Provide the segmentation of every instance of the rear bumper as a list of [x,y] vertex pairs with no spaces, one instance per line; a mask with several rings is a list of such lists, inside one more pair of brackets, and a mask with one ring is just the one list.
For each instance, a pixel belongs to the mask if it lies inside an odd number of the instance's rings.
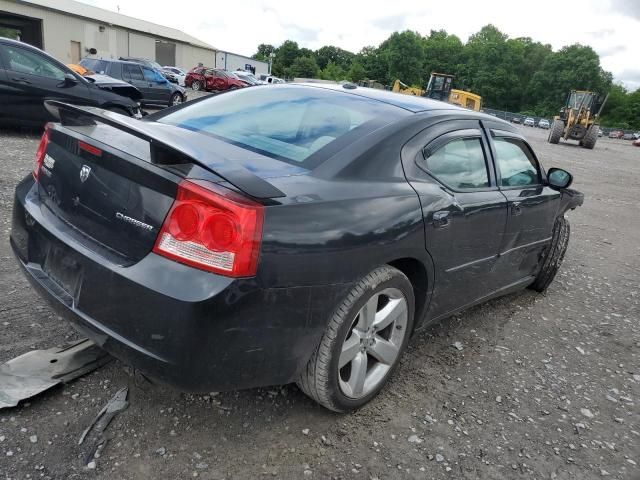
[[[27,278],[41,296],[47,300],[60,316],[70,321],[76,329],[116,357],[155,379],[184,391],[197,392],[217,391],[289,383],[295,379],[317,345],[336,303],[346,292],[350,285],[279,288],[262,288],[252,279],[232,279],[191,268],[151,253],[133,266],[121,267],[100,256],[69,234],[69,228],[39,203],[30,177],[19,184],[15,193],[11,245]],[[50,259],[53,251],[61,259],[54,275]]]

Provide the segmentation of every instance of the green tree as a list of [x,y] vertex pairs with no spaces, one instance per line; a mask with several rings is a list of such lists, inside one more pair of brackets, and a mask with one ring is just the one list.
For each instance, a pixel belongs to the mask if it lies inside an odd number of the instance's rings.
[[517,59],[511,44],[507,43],[507,36],[501,32],[493,25],[487,25],[477,33],[472,35],[464,48],[464,68],[457,74],[465,79],[465,87],[482,96],[484,104],[498,108],[514,110],[519,108],[519,96],[518,91],[520,87],[514,64]]
[[611,87],[612,77],[610,73],[603,70],[597,53],[591,47],[575,44],[563,48],[547,56],[540,67],[535,72],[532,77],[529,91],[529,95],[534,98],[537,105],[537,109],[543,113],[548,114],[556,113],[563,104],[570,90],[591,90],[602,94],[608,92]]
[[422,85],[424,54],[423,38],[416,32],[407,30],[401,33],[395,32],[382,44],[380,48],[386,50],[388,61],[388,79],[392,81],[397,78],[409,85]]
[[355,57],[353,53],[334,46],[328,45],[330,46],[324,46],[317,50],[316,50],[315,54],[318,64],[321,69],[325,69],[329,62],[332,62],[343,69],[348,69]]
[[388,60],[386,52],[372,46],[368,46],[361,49],[361,50],[356,57],[356,61],[362,65],[365,71],[365,78],[371,80],[375,80],[382,83],[388,83]]
[[366,78],[366,72],[363,66],[359,61],[355,60],[351,65],[346,75],[347,79],[353,82],[357,82]]
[[315,78],[318,76],[319,70],[318,66],[314,58],[308,56],[296,58],[291,66],[290,71],[290,76],[294,77],[303,78]]
[[339,81],[345,79],[346,77],[345,71],[338,65],[331,60],[325,67],[322,71],[320,75],[322,79]]
[[275,46],[268,44],[259,44],[256,52],[252,57],[253,58],[262,61],[268,61],[271,53],[275,52]]
[[[462,61],[464,44],[456,35],[450,35],[444,30],[431,30],[430,35],[424,39],[423,43],[424,55],[424,66],[423,70],[422,81],[426,84],[432,72],[452,74],[459,78],[461,71],[459,65]],[[462,80],[457,78],[459,82]]]

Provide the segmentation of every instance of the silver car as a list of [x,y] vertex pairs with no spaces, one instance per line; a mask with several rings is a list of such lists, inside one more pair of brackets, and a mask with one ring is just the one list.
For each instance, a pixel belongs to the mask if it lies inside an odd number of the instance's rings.
[[546,119],[542,119],[538,122],[538,126],[539,128],[548,129],[550,128],[550,122]]
[[535,122],[534,118],[530,117],[526,117],[523,123],[524,126],[528,126],[533,127],[535,126]]

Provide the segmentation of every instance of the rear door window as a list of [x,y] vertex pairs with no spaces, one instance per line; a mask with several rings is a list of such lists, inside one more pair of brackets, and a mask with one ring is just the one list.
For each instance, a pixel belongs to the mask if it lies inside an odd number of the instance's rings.
[[444,184],[456,190],[484,188],[489,187],[489,178],[485,153],[480,136],[467,138],[455,138],[438,148],[433,152],[428,149],[423,150],[424,162],[424,168],[433,176]]
[[137,65],[127,64],[123,64],[123,76],[126,80],[139,81],[144,81],[145,79],[142,73],[141,67]]

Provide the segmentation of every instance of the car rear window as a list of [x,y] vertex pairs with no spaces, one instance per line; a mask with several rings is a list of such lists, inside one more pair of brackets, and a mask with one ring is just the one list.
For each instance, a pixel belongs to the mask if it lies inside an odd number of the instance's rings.
[[392,105],[358,96],[320,88],[282,85],[277,87],[257,86],[214,96],[167,114],[158,121],[210,135],[229,143],[261,153],[265,155],[308,168],[315,166],[322,160],[321,156],[314,154],[341,138],[354,138],[369,133],[379,126],[407,114],[404,110]]
[[86,58],[80,61],[80,65],[96,73],[102,74],[106,73],[108,66],[108,62],[103,60]]

